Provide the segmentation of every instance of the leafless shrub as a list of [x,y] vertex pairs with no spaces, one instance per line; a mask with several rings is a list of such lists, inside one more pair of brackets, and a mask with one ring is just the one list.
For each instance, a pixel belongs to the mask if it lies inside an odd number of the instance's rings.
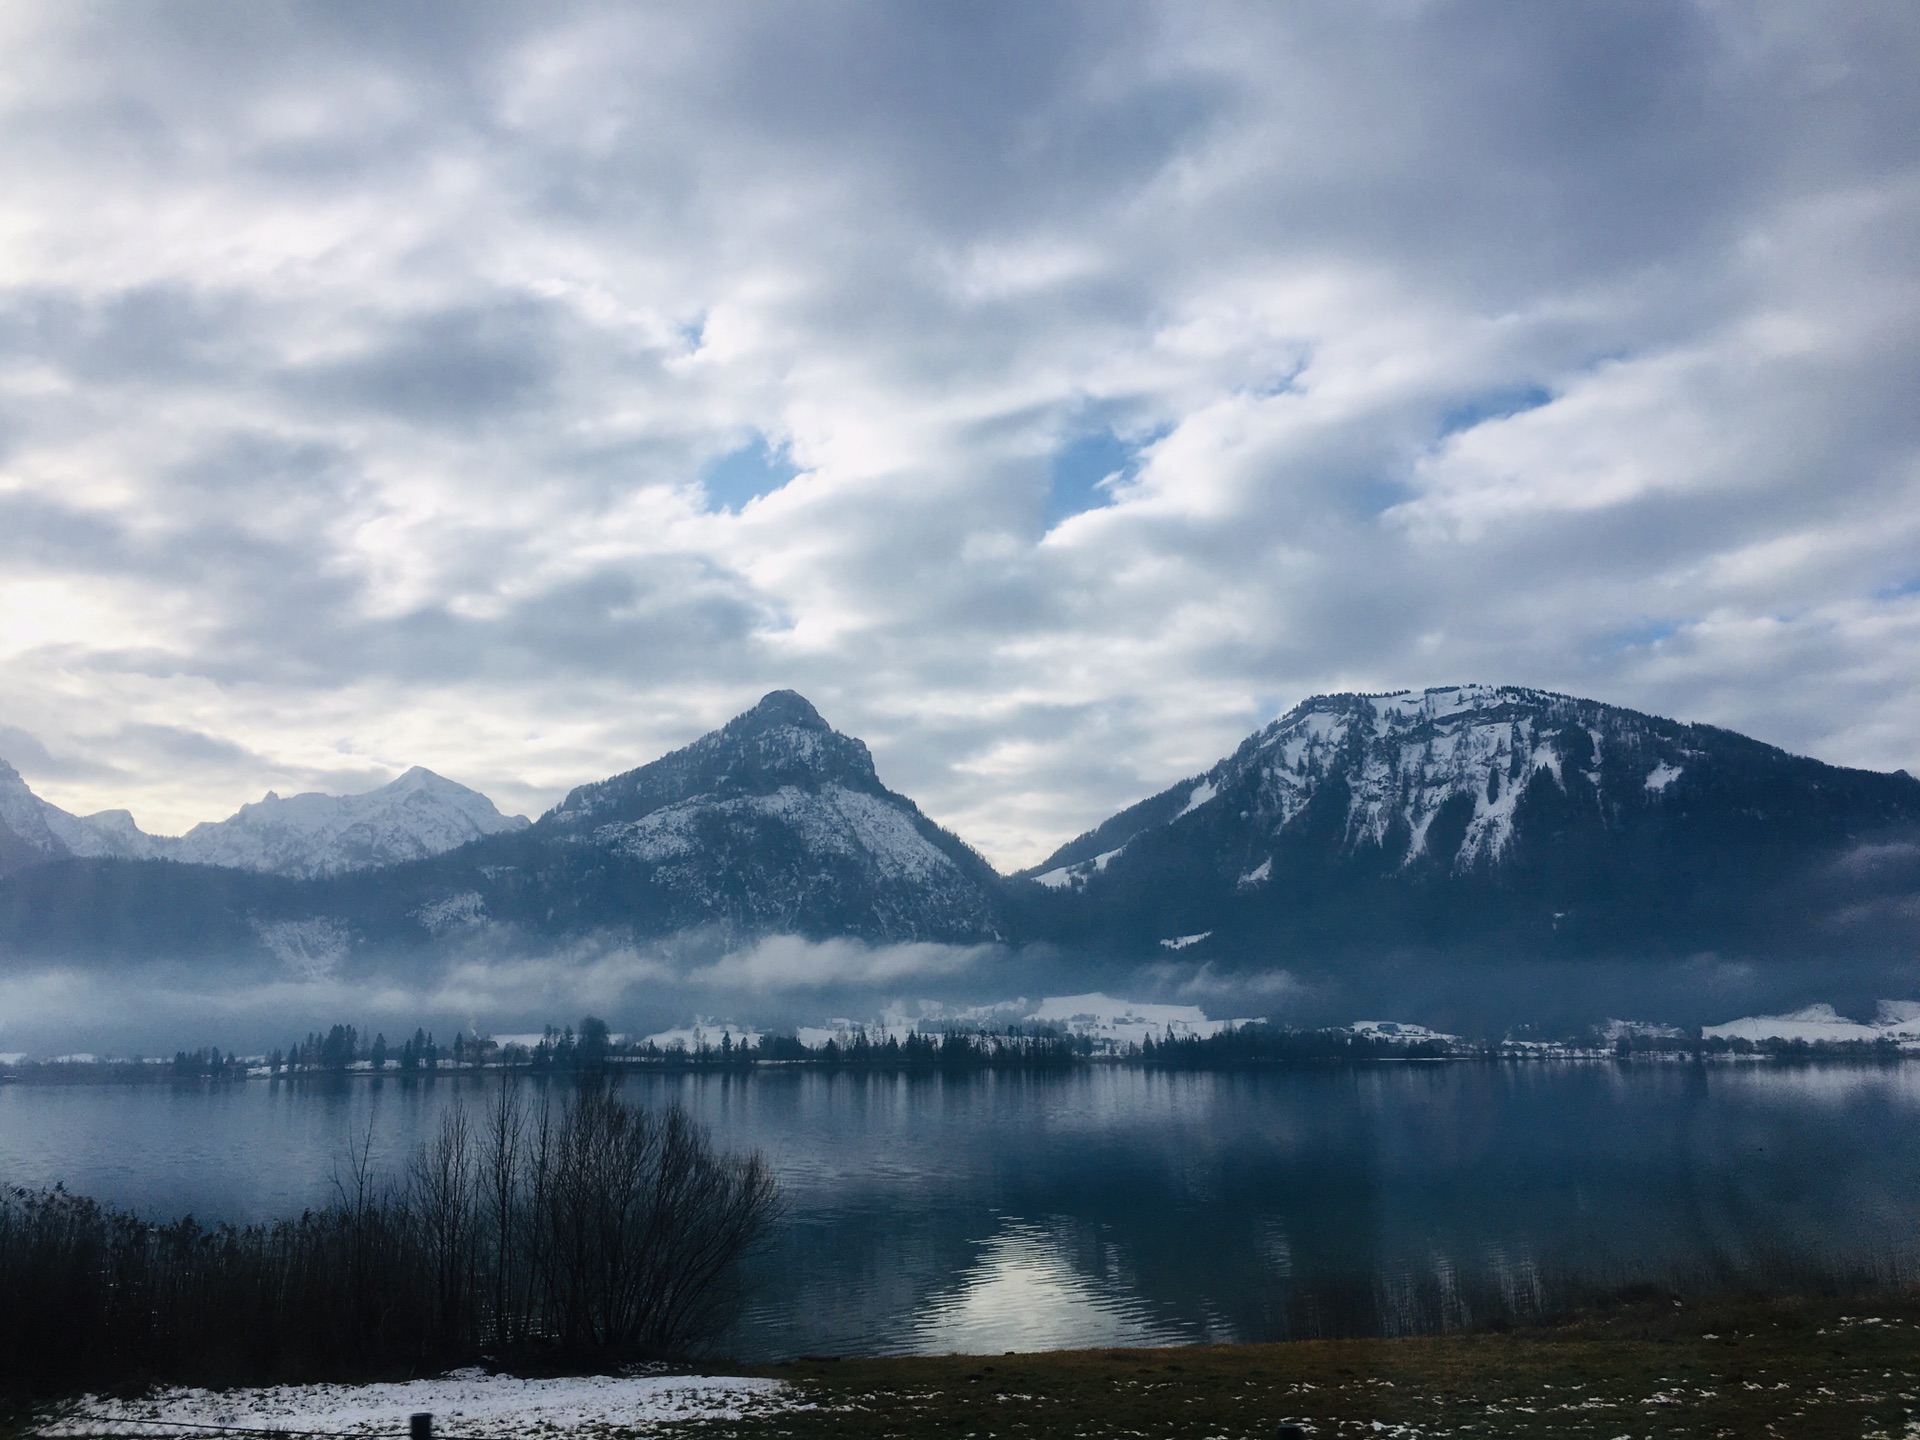
[[759,1156],[724,1156],[682,1111],[634,1107],[599,1080],[555,1108],[544,1095],[530,1108],[512,1081],[493,1098],[477,1131],[462,1110],[451,1110],[393,1187],[373,1174],[365,1142],[349,1151],[332,1205],[274,1225],[204,1227],[189,1219],[156,1225],[63,1191],[0,1191],[0,1389],[52,1390],[150,1377],[229,1382],[413,1372],[491,1357],[537,1356],[543,1363],[608,1362],[688,1354],[720,1337],[740,1303],[740,1263],[765,1234],[778,1208],[777,1187]]

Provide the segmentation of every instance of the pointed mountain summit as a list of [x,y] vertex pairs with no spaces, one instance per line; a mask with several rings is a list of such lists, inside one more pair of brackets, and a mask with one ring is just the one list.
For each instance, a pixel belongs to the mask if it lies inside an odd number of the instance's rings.
[[834,731],[807,699],[792,690],[768,693],[757,705],[683,749],[624,774],[576,788],[539,823],[558,829],[639,819],[662,808],[701,797],[717,798],[772,794],[786,786],[813,792],[828,784],[876,797],[890,794],[879,781],[865,743]]
[[286,935],[351,936],[345,954],[370,957],[437,945],[466,946],[484,931],[516,946],[590,934],[639,941],[696,930],[738,939],[767,934],[972,943],[1001,937],[1002,880],[985,860],[882,783],[864,743],[834,730],[802,696],[781,690],[692,744],[636,769],[576,789],[534,824],[500,815],[485,798],[421,769],[363,796],[271,796],[169,844],[168,854],[195,865],[129,865],[77,860],[30,864],[0,885],[0,944],[31,954],[113,956],[242,953],[273,959]]
[[131,814],[124,809],[108,810],[81,818],[35,795],[20,774],[4,760],[0,760],[0,873],[48,860],[76,857],[150,858],[157,853],[162,839],[140,831]]
[[494,914],[512,913],[531,872],[558,923],[612,922],[652,935],[715,922],[748,932],[780,930],[819,936],[842,934],[873,940],[979,940],[998,934],[998,876],[981,857],[880,781],[865,743],[835,731],[806,699],[793,691],[775,691],[738,717],[680,750],[624,774],[576,788],[514,848],[522,878],[479,888],[501,891],[488,905]]

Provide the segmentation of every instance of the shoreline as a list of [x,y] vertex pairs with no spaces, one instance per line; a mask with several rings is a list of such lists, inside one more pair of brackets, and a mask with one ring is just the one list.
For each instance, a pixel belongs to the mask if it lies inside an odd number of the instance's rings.
[[[1252,1071],[1354,1069],[1407,1065],[1508,1065],[1565,1064],[1631,1066],[1835,1066],[1889,1068],[1920,1061],[1920,1046],[1886,1050],[1866,1046],[1824,1048],[1806,1045],[1743,1050],[1637,1049],[1623,1055],[1615,1051],[1540,1047],[1462,1051],[1448,1054],[1255,1056],[1203,1063],[1167,1062],[1130,1055],[1078,1056],[1067,1062],[946,1065],[855,1061],[773,1059],[731,1064],[648,1057],[610,1057],[598,1073],[747,1078],[756,1074],[787,1075],[814,1073],[931,1078],[994,1074],[1065,1074],[1088,1068],[1126,1068],[1163,1074],[1232,1074]],[[171,1074],[171,1060],[30,1061],[0,1068],[0,1086],[170,1085],[179,1088],[217,1088],[253,1082],[332,1085],[356,1080],[413,1084],[513,1077],[573,1081],[592,1070],[494,1063],[442,1063],[431,1069],[404,1071],[391,1064],[378,1072],[364,1062],[340,1069],[308,1068],[267,1074],[263,1066],[220,1076]]]
[[811,1356],[773,1364],[710,1363],[667,1374],[526,1378],[466,1371],[416,1382],[151,1392],[140,1398],[78,1397],[13,1434],[55,1437],[97,1433],[105,1413],[203,1425],[275,1421],[343,1433],[391,1433],[407,1407],[436,1410],[436,1430],[453,1437],[527,1433],[590,1436],[662,1432],[756,1440],[913,1435],[1004,1437],[1140,1433],[1175,1440],[1268,1440],[1283,1423],[1316,1437],[1487,1434],[1519,1437],[1786,1433],[1814,1440],[1920,1434],[1920,1291],[1898,1290],[1855,1294],[1732,1295],[1684,1302],[1665,1294],[1641,1294],[1528,1326],[1430,1336],[903,1357]]
[[1733,1296],[1683,1303],[1661,1294],[1503,1332],[1127,1350],[1115,1349],[878,1360],[821,1358],[741,1370],[784,1380],[816,1409],[701,1430],[747,1440],[805,1440],[923,1433],[983,1437],[1142,1434],[1178,1440],[1270,1440],[1280,1424],[1298,1424],[1308,1436],[1435,1436],[1590,1437],[1790,1434],[1802,1440],[1920,1435],[1920,1292],[1900,1291],[1854,1296]]

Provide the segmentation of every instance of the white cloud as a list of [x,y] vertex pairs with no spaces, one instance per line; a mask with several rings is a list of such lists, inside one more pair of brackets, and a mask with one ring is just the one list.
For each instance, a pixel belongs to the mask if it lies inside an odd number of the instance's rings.
[[727,990],[773,994],[840,987],[885,986],[902,980],[952,976],[975,970],[997,952],[995,947],[915,943],[872,946],[849,938],[816,942],[793,936],[771,936],[689,971],[685,979],[694,985]]
[[[1008,867],[1208,762],[1281,707],[1315,690],[1483,679],[1544,685],[1737,728],[1844,763],[1915,765],[1920,518],[1920,256],[1920,22],[1901,10],[1683,6],[1637,11],[1507,7],[1067,5],[973,13],[798,6],[272,7],[203,27],[190,10],[45,5],[11,7],[0,88],[0,480],[0,724],[35,741],[10,757],[47,796],[77,812],[128,804],[148,827],[178,830],[273,788],[354,787],[419,762],[533,811],[575,784],[650,759],[785,684],[874,745],[883,777]],[[1150,439],[1135,475],[1047,534],[1050,458],[1079,433]],[[799,477],[729,515],[707,507],[701,473],[757,434],[782,447]]]

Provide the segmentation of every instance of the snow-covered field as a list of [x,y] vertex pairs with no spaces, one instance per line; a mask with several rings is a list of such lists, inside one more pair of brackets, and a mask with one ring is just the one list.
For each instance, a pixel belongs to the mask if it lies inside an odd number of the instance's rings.
[[1744,1039],[1755,1042],[1769,1039],[1802,1040],[1813,1043],[1871,1042],[1885,1039],[1908,1045],[1920,1040],[1920,1002],[1882,1000],[1874,1022],[1862,1025],[1838,1014],[1830,1004],[1814,1004],[1786,1015],[1744,1017],[1724,1024],[1704,1027],[1702,1033],[1707,1038]]
[[1224,1030],[1253,1022],[1245,1020],[1211,1020],[1198,1006],[1133,1002],[1098,993],[1046,998],[1027,1018],[1030,1022],[1054,1025],[1077,1037],[1085,1036],[1110,1045],[1142,1044],[1148,1038],[1159,1041],[1170,1034],[1176,1038],[1208,1038]]
[[47,1436],[140,1434],[138,1423],[119,1427],[114,1421],[242,1427],[369,1436],[405,1436],[412,1413],[431,1412],[435,1436],[465,1437],[594,1434],[693,1420],[730,1420],[779,1410],[794,1403],[784,1383],[768,1379],[682,1375],[529,1379],[487,1374],[475,1368],[428,1380],[370,1385],[311,1385],[218,1391],[168,1388],[136,1401],[87,1396],[75,1411],[40,1431]]

